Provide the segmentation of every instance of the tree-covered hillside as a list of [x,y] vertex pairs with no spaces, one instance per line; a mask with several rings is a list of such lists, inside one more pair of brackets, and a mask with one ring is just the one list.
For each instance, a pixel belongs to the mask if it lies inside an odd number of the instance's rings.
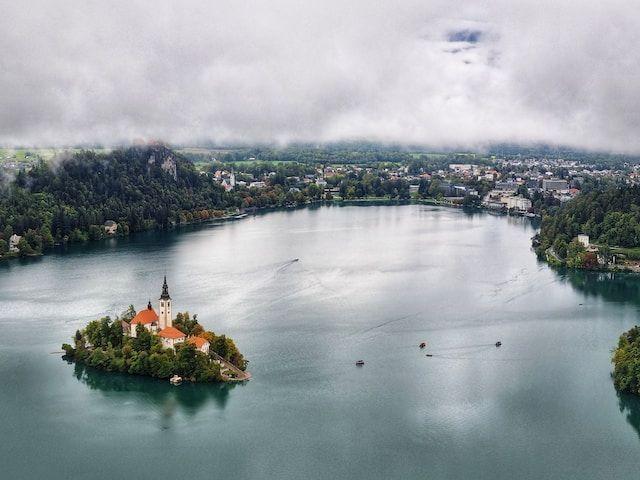
[[636,326],[620,336],[617,348],[614,351],[612,362],[614,366],[613,378],[615,387],[618,391],[640,395],[640,328]]
[[604,191],[594,191],[580,195],[560,208],[552,214],[543,217],[539,239],[538,253],[542,253],[552,246],[561,258],[574,238],[579,234],[585,234],[589,235],[591,242],[596,244],[631,248],[640,246],[640,187],[634,186],[627,186],[619,188],[611,188]]
[[210,215],[213,209],[223,209],[241,202],[236,196],[226,193],[222,187],[196,171],[192,163],[162,146],[128,148],[105,154],[85,151],[56,163],[41,162],[28,172],[21,171],[13,181],[0,192],[0,255],[7,250],[7,243],[13,233],[23,236],[20,252],[37,253],[57,242],[76,241],[101,237],[103,230],[102,226],[107,219],[117,222],[119,234],[154,228],[162,228]]

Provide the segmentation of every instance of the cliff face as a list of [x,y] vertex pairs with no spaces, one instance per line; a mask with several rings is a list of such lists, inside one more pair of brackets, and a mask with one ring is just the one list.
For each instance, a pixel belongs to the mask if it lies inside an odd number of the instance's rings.
[[176,161],[173,151],[162,145],[154,145],[149,148],[149,154],[148,165],[157,165],[164,171],[168,173],[177,181],[177,168]]

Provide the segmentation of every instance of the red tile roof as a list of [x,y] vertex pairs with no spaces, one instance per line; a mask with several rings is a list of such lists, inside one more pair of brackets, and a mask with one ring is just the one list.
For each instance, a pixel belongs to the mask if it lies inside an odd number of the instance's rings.
[[201,337],[190,337],[186,340],[190,343],[194,344],[198,349],[202,348],[203,345],[208,342],[207,340]]
[[183,333],[179,330],[174,327],[166,327],[157,334],[161,337],[166,338],[176,339],[185,338],[185,334]]
[[149,324],[158,321],[158,316],[153,309],[146,308],[138,312],[131,322],[131,324]]

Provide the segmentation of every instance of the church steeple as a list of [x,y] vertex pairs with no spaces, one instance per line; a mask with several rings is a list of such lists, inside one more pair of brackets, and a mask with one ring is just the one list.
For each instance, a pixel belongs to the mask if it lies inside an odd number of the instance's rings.
[[167,282],[165,274],[159,304],[160,313],[159,311],[159,325],[160,329],[172,326],[172,318],[171,303],[171,299],[169,295]]
[[166,274],[164,277],[164,282],[162,288],[162,292],[160,298],[161,299],[170,299],[170,297],[168,291],[168,287],[166,278]]

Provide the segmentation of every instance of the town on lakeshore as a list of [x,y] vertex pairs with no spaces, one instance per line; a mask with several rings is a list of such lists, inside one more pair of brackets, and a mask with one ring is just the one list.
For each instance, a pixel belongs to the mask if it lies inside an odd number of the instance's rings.
[[178,313],[174,318],[172,314],[172,301],[165,275],[160,296],[157,313],[150,302],[137,313],[132,305],[119,319],[111,320],[108,316],[91,322],[82,330],[78,330],[74,338],[74,346],[63,344],[65,358],[107,371],[114,371],[169,379],[173,383],[179,383],[184,379],[196,382],[229,381],[247,381],[252,377],[246,370],[246,361],[230,338],[207,331],[198,323],[196,314],[191,318],[189,313]]
[[[57,246],[125,236],[138,231],[170,228],[214,219],[236,219],[263,209],[325,203],[405,201],[472,208],[532,217],[550,215],[581,193],[616,185],[632,186],[639,182],[640,168],[631,157],[562,151],[557,152],[501,149],[484,153],[431,153],[427,151],[364,145],[319,148],[305,147],[236,149],[170,148],[154,141],[125,149],[62,150],[50,149],[0,149],[0,172],[12,182],[0,199],[0,259],[38,255]],[[32,205],[39,205],[37,215]]]

